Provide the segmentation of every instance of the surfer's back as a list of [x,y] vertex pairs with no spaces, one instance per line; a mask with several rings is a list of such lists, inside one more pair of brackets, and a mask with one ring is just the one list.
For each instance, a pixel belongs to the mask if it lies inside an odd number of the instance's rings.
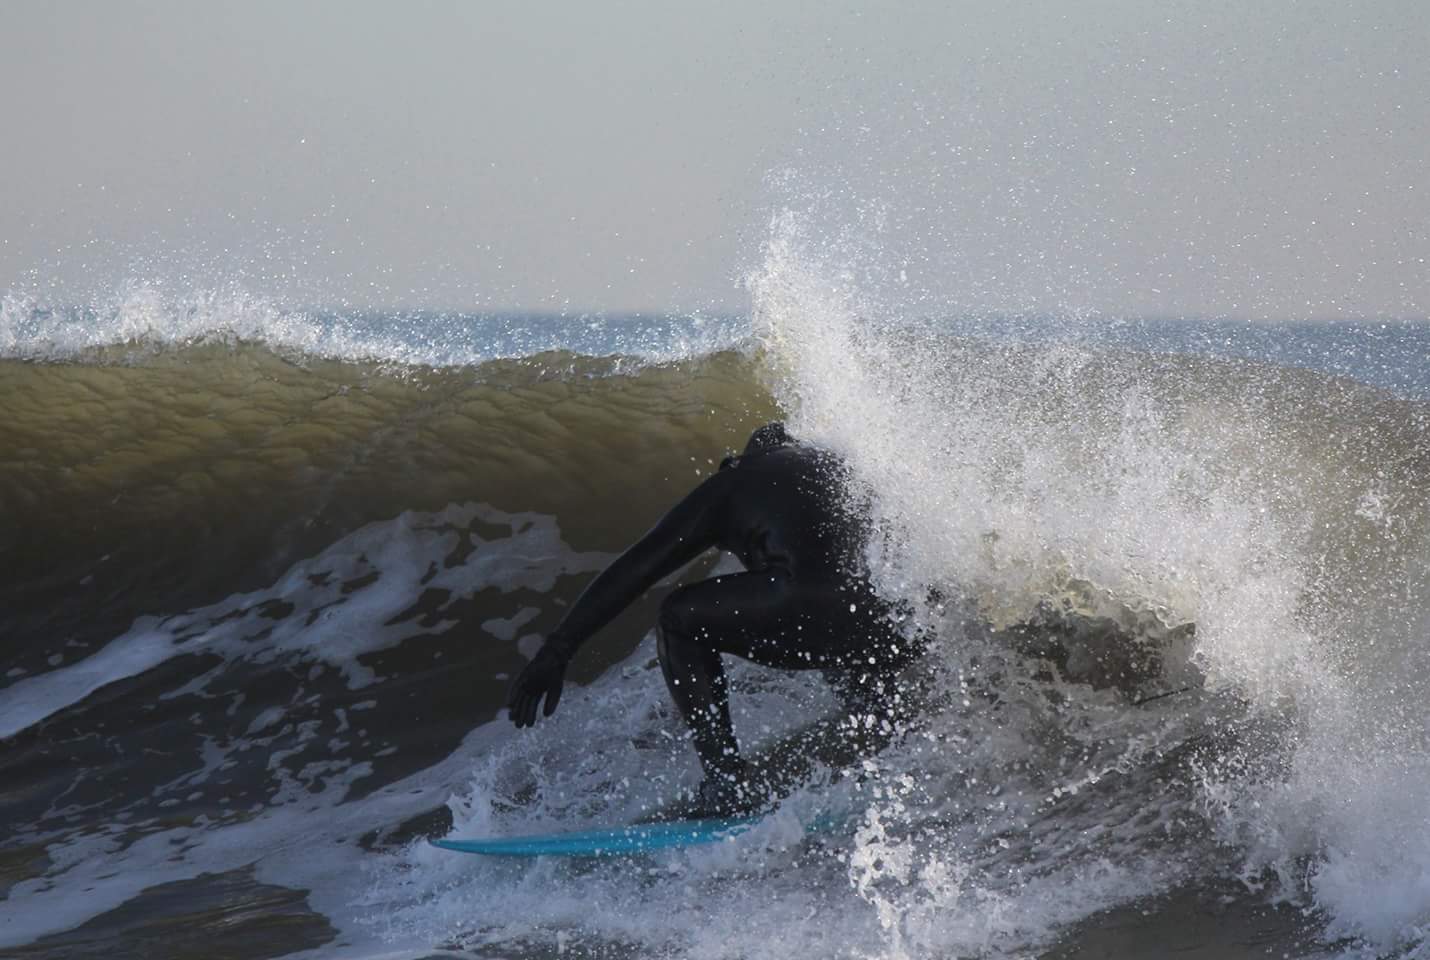
[[858,528],[847,506],[847,470],[838,457],[824,449],[802,444],[790,444],[737,457],[722,469],[720,547],[734,553],[749,570],[780,568],[798,576],[833,577],[848,573],[860,543]]

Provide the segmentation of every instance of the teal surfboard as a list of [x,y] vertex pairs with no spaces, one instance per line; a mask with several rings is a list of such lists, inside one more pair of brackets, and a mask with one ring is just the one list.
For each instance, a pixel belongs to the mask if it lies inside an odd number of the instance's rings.
[[[685,819],[684,802],[675,802],[655,811],[650,820],[625,826],[581,831],[512,837],[435,840],[432,845],[448,850],[492,856],[519,857],[551,856],[586,857],[633,855],[723,841],[749,830],[767,815],[725,818]],[[852,734],[836,717],[817,720],[756,754],[751,761],[765,776],[774,798],[780,798],[809,775],[817,763],[836,769],[853,769],[859,758],[873,754],[888,742],[888,735],[878,730],[858,730]],[[838,831],[850,816],[825,813],[802,825],[805,834]]]
[[435,840],[432,845],[448,850],[492,856],[521,857],[549,856],[592,857],[638,854],[666,849],[718,842],[742,833],[761,820],[760,816],[737,818],[713,818],[697,820],[656,822],[582,831],[499,838]]

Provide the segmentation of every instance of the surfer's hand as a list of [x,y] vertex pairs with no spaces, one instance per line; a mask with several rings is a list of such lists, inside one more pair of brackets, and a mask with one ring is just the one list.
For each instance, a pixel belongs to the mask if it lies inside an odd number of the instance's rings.
[[556,708],[561,695],[566,667],[571,654],[561,645],[547,641],[523,671],[518,675],[511,688],[508,705],[512,722],[518,727],[528,727],[535,723],[537,709],[544,697],[545,701],[543,716],[550,716]]

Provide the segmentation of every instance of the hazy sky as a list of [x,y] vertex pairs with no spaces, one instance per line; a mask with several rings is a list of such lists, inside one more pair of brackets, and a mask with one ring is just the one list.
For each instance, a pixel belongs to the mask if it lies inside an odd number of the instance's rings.
[[858,234],[857,254],[902,272],[920,309],[1089,311],[1122,314],[1318,317],[1430,316],[1430,3],[1382,2],[1119,2],[826,4],[822,3],[77,3],[5,1],[0,6],[0,288],[74,302],[103,297],[128,279],[201,287],[234,283],[299,302],[470,309],[745,309],[739,277],[758,262],[774,211],[803,210],[814,236]]

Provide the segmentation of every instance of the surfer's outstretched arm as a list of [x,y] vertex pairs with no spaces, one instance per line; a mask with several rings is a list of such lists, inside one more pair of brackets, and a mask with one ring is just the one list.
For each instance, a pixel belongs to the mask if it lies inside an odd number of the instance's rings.
[[508,703],[513,722],[520,727],[533,725],[541,700],[545,698],[544,715],[550,716],[559,700],[565,667],[578,647],[608,623],[651,586],[717,543],[720,514],[728,486],[734,481],[728,472],[712,475],[664,516],[653,528],[590,583],[532,661],[514,681]]

